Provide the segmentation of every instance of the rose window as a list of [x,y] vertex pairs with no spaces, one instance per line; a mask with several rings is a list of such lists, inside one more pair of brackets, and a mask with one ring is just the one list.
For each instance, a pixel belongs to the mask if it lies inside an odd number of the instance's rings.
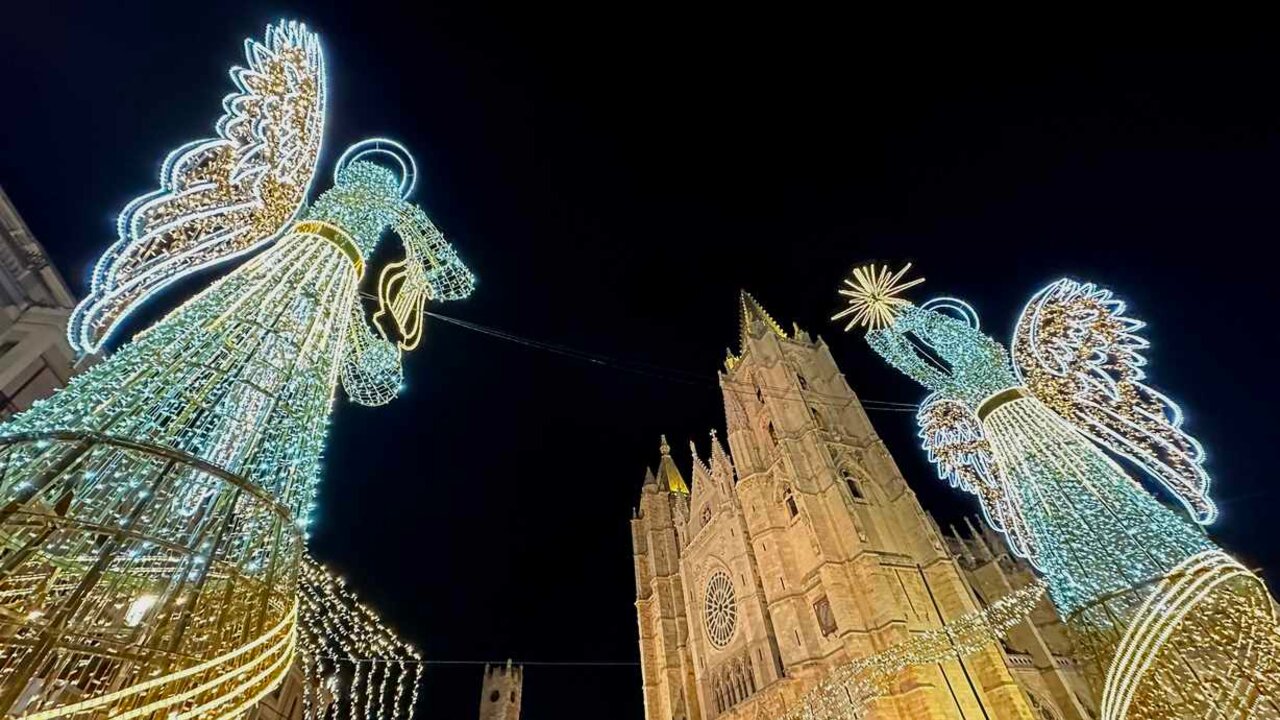
[[724,648],[734,636],[737,619],[736,594],[730,577],[723,571],[716,571],[707,582],[704,609],[704,621],[708,637],[713,645],[718,648]]

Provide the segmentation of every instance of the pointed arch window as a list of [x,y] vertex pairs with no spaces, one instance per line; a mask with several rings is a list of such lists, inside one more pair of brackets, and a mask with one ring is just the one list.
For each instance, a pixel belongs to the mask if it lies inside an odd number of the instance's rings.
[[826,595],[822,595],[817,601],[813,603],[814,612],[820,629],[824,637],[828,636],[836,632],[838,628],[830,603]]
[[771,421],[766,424],[767,431],[770,441],[774,446],[778,446],[778,437],[776,431],[772,422]]
[[821,415],[817,408],[810,407],[810,413],[813,421],[819,430],[825,430],[826,427]]
[[792,492],[789,487],[784,494],[784,503],[789,513],[789,517],[794,518],[798,515],[798,508]]
[[851,495],[854,499],[861,500],[866,500],[865,494],[861,490],[860,486],[856,477],[848,468],[842,468],[840,472],[841,477],[848,488]]
[[806,391],[810,389],[809,383],[803,375],[798,372],[796,375],[799,386],[802,391]]

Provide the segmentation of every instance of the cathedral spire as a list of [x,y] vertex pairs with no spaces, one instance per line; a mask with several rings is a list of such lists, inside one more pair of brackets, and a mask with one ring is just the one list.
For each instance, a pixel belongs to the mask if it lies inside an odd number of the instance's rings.
[[753,324],[759,322],[766,328],[770,330],[780,337],[786,338],[787,334],[782,328],[756,300],[746,290],[740,290],[740,353],[745,351],[747,341]]
[[660,439],[660,450],[661,456],[657,474],[660,485],[664,487],[671,492],[688,495],[689,489],[670,454],[670,447],[664,434]]
[[712,468],[723,467],[732,475],[732,462],[719,439],[716,429],[710,430],[711,446],[711,452],[710,459]]
[[788,337],[785,331],[769,314],[754,297],[744,290],[740,290],[739,303],[739,322],[740,326],[739,349],[737,357],[730,352],[726,362],[727,369],[732,369],[737,363],[746,350],[749,338],[752,334],[752,329],[757,322],[779,337],[784,338]]
[[698,481],[698,472],[700,468],[703,472],[705,477],[709,477],[711,473],[710,467],[700,459],[695,441],[690,440],[690,453],[693,465],[693,476],[696,484]]

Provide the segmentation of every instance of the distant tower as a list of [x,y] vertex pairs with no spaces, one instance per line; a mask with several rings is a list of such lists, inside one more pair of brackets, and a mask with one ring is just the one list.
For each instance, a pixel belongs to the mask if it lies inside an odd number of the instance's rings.
[[479,720],[518,720],[521,706],[523,673],[521,666],[514,666],[509,659],[505,666],[494,666],[486,665],[483,681],[479,716]]

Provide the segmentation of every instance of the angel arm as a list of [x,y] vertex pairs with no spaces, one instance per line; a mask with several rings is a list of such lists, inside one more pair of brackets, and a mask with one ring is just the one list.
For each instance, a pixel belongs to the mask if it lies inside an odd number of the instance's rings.
[[405,213],[396,227],[404,242],[408,259],[423,265],[429,299],[437,301],[452,301],[466,298],[474,291],[475,277],[460,259],[454,249],[421,209],[415,206]]
[[398,342],[400,349],[408,351],[416,348],[421,339],[426,302],[431,300],[442,301],[463,299],[474,290],[475,278],[458,257],[456,252],[422,210],[415,206],[407,205],[394,227],[404,242],[406,253],[404,260],[386,265],[379,277],[379,309],[373,321],[384,338],[389,336],[387,324],[393,325],[400,338]]
[[403,368],[401,362],[401,352],[395,343],[380,338],[372,333],[364,317],[364,309],[357,295],[352,297],[346,345],[341,368],[341,380],[344,389],[352,401],[362,405],[375,406],[386,404],[397,397],[403,382]]
[[912,305],[903,305],[894,322],[889,327],[867,333],[868,343],[893,366],[932,390],[974,405],[994,393],[1018,384],[1003,347],[964,320]]
[[873,349],[894,367],[926,387],[938,391],[948,388],[950,384],[950,377],[928,362],[908,339],[905,333],[911,330],[911,326],[914,306],[907,306],[902,312],[895,323],[888,327],[873,330],[867,333],[866,340]]

